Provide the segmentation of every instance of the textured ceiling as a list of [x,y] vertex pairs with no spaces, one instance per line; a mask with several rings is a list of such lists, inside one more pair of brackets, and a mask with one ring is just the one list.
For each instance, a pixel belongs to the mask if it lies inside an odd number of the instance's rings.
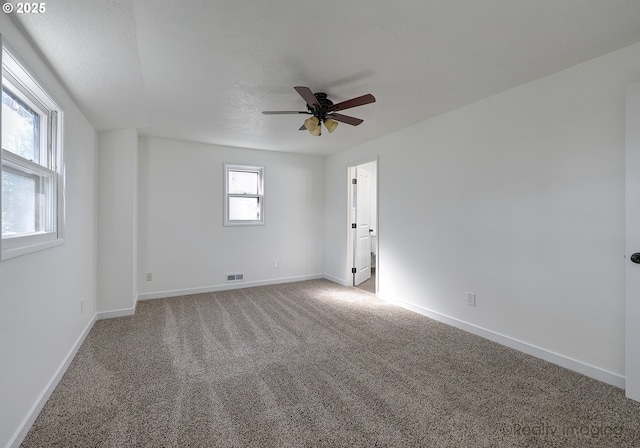
[[[386,0],[324,0],[320,2],[284,0],[110,0],[58,0],[47,3],[46,14],[12,16],[37,46],[96,129],[138,128],[139,134],[234,146],[325,155],[368,141],[401,128],[628,45],[640,41],[640,0],[430,0],[390,2]],[[304,102],[292,88],[296,85],[308,86],[314,91],[325,91],[335,103],[371,92],[378,102],[343,112],[365,120],[358,128],[341,123],[335,133],[314,137],[298,129],[306,115],[262,115],[261,110],[305,110]]]

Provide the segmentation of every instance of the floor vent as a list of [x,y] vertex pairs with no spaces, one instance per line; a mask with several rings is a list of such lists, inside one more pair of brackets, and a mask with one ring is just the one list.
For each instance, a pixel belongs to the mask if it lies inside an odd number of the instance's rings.
[[244,273],[227,273],[226,276],[226,283],[239,282],[244,281]]

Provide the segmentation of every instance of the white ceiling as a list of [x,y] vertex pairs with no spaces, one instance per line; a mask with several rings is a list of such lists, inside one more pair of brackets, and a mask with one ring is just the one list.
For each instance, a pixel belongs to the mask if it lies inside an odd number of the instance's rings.
[[[11,15],[36,45],[96,129],[138,128],[139,134],[241,147],[325,155],[345,149],[461,106],[640,41],[640,0],[627,0],[324,0],[320,2],[297,0],[57,0],[46,2],[46,14]],[[366,120],[357,128],[342,123],[334,133],[315,137],[299,129],[306,115],[262,115],[261,110],[305,110],[304,100],[292,89],[296,85],[308,86],[315,92],[324,90],[335,103],[371,92],[378,102],[342,112]]]

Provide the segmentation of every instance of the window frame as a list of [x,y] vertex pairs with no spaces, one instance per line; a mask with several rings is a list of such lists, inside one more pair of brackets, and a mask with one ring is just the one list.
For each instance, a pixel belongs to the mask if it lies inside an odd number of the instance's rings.
[[[224,163],[223,176],[223,190],[224,194],[223,201],[224,205],[223,218],[223,225],[231,227],[236,226],[259,226],[266,225],[265,214],[266,207],[265,192],[265,166]],[[260,206],[260,219],[252,220],[233,220],[229,219],[230,205],[231,198],[257,198]],[[229,175],[231,171],[258,173],[258,194],[235,194],[229,193]]]
[[[64,170],[62,140],[62,110],[44,86],[25,65],[19,56],[0,34],[0,45],[2,49],[0,54],[1,80],[0,90],[4,88],[39,115],[38,156],[41,160],[35,161],[20,156],[0,146],[0,174],[5,166],[20,175],[36,176],[49,184],[49,194],[45,195],[46,202],[43,206],[47,230],[6,236],[0,235],[0,262],[9,259],[64,244],[65,205],[64,196]],[[2,209],[2,182],[0,182],[0,214]],[[2,129],[0,125],[0,144],[2,141]],[[0,110],[0,124],[2,115]]]

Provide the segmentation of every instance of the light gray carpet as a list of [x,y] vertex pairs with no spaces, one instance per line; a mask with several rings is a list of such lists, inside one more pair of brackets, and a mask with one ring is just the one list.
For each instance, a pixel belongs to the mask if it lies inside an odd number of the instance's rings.
[[640,446],[640,405],[624,398],[624,391],[377,300],[369,293],[320,280],[141,302],[135,316],[97,322],[26,438],[23,447],[149,447],[392,446],[537,447]]

